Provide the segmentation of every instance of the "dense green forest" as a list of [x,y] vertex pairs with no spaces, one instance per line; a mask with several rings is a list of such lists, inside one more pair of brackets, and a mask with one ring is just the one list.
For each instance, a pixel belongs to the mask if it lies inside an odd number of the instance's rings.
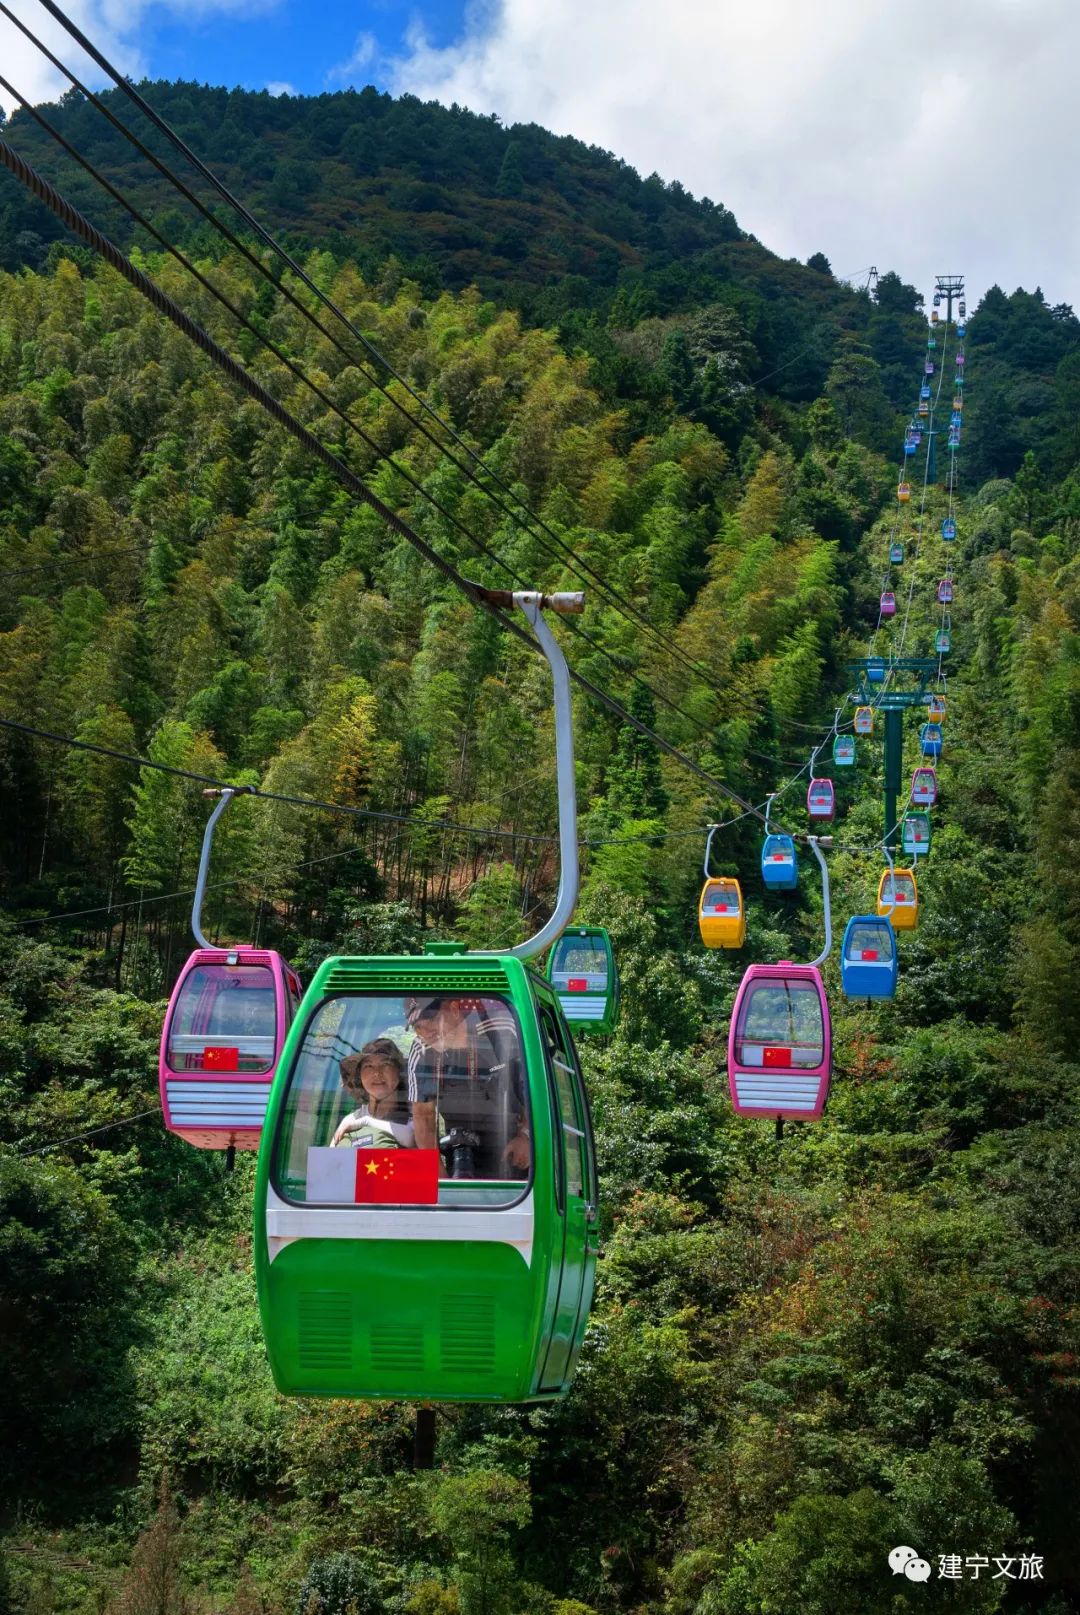
[[[6,728],[0,731],[0,1084],[1,1610],[254,1615],[616,1615],[839,1615],[933,1609],[1067,1612],[1080,1607],[1076,1544],[1080,1026],[1080,321],[1040,293],[991,289],[971,317],[947,739],[920,929],[903,941],[900,994],[874,1010],[841,999],[835,953],[824,971],[835,1013],[837,1071],[825,1122],[786,1134],[732,1116],[724,1071],[728,1014],[745,963],[816,954],[823,924],[818,884],[766,897],[755,875],[761,824],[743,817],[717,837],[717,869],[740,873],[751,900],[748,945],[737,957],[705,953],[695,932],[705,825],[736,811],[684,766],[579,692],[575,724],[585,873],[579,914],[612,930],[625,993],[618,1034],[582,1050],[599,1135],[604,1241],[596,1306],[571,1396],[557,1407],[442,1412],[435,1469],[411,1471],[411,1410],[391,1405],[286,1401],[273,1391],[259,1336],[250,1264],[252,1161],[235,1169],[164,1134],[157,1111],[156,1052],[164,999],[188,947],[188,900],[207,809],[199,785]],[[240,256],[175,223],[211,281],[316,380],[334,409],[296,381],[172,262],[135,242],[153,276],[434,546],[475,580],[574,588],[584,562],[653,626],[589,585],[582,637],[559,628],[570,661],[715,777],[754,803],[792,779],[827,728],[873,631],[901,440],[926,336],[918,294],[894,274],[863,294],[746,241],[728,214],[571,141],[367,92],[306,102],[172,85],[149,89],[204,154],[304,249],[306,270],[514,491],[496,504],[407,420],[404,391],[330,344]],[[0,718],[207,775],[387,815],[352,819],[259,800],[236,803],[218,841],[207,920],[215,936],[277,945],[305,976],[330,952],[417,949],[426,936],[505,945],[530,930],[555,890],[554,769],[548,679],[540,664],[355,502],[115,275],[62,241],[4,180],[0,321]],[[881,755],[874,741],[843,783],[831,869],[836,919],[870,907],[881,868]],[[941,542],[929,536],[914,569],[911,646],[930,648]],[[118,151],[74,99],[53,112],[105,167]],[[937,1578],[939,1555],[1008,1556],[1014,1576]],[[925,1587],[888,1574],[887,1553],[910,1542],[936,1567]],[[785,827],[806,828],[796,784],[777,803]],[[58,173],[22,117],[12,142]],[[1042,1580],[1015,1579],[1022,1553],[1043,1559]],[[81,181],[63,181],[90,214],[108,218]],[[936,484],[926,501],[930,536],[945,507]]]
[[[731,353],[750,365],[746,380],[770,374],[779,395],[808,403],[821,392],[839,331],[850,330],[867,339],[894,404],[903,406],[916,351],[888,315],[905,310],[906,292],[895,276],[886,277],[875,306],[835,281],[823,253],[805,265],[781,260],[741,230],[728,210],[654,174],[645,179],[609,153],[532,125],[503,128],[497,119],[365,89],[308,98],[211,89],[191,84],[150,83],[140,86],[156,109],[262,220],[300,251],[321,247],[351,259],[372,282],[389,255],[395,255],[423,293],[474,287],[608,361],[607,383],[629,402],[664,396],[650,381],[648,360],[657,335],[649,326],[637,342],[611,343],[607,328],[627,332],[651,318],[691,313],[717,301],[737,311],[745,345]],[[194,208],[94,107],[73,91],[39,113],[171,238],[217,256],[222,244],[212,222],[227,213],[199,182],[193,185],[212,218]],[[151,239],[25,111],[14,113],[5,135],[120,243],[153,246]],[[6,173],[0,173],[0,267],[42,267],[64,228]],[[169,144],[114,91],[101,95],[102,104],[167,164],[177,165]],[[180,163],[186,184],[195,177]]]

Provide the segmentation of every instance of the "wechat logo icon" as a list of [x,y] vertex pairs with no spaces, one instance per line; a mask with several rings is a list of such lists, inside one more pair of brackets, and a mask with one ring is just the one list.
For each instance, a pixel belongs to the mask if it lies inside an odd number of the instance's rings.
[[903,1573],[907,1579],[914,1582],[926,1582],[931,1576],[931,1566],[925,1559],[921,1558],[915,1550],[908,1546],[897,1546],[888,1554],[888,1561],[894,1575]]

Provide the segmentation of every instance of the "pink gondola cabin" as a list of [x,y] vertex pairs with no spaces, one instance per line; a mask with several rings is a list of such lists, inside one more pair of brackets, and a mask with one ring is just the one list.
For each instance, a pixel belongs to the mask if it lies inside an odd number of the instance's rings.
[[910,794],[912,805],[919,807],[932,807],[938,800],[938,786],[936,770],[931,766],[920,766],[913,771]]
[[257,1150],[272,1079],[288,1029],[303,992],[298,977],[277,952],[247,946],[228,948],[200,948],[191,953],[175,986],[166,1015],[160,1047],[159,1086],[166,1127],[198,1148]]
[[730,1024],[728,1048],[729,1089],[735,1111],[743,1116],[810,1121],[821,1119],[827,1098],[831,1071],[831,1024],[828,1004],[819,970],[814,966],[782,962],[776,965],[751,965],[740,986]]
[[811,780],[807,795],[807,813],[812,820],[825,821],[833,819],[835,811],[835,795],[833,783],[829,778],[817,778]]

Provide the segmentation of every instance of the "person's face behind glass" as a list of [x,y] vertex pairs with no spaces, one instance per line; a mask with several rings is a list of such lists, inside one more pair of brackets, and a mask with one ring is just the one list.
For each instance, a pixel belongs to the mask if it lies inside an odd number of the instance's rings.
[[466,1018],[457,1000],[447,1000],[440,1007],[439,1017],[440,1035],[443,1046],[456,1048],[464,1045],[467,1041]]
[[398,1088],[400,1080],[400,1071],[397,1063],[389,1057],[379,1056],[369,1056],[362,1061],[359,1074],[363,1090],[373,1105],[392,1098]]
[[439,1009],[434,1009],[424,1013],[415,1021],[414,1030],[421,1043],[426,1047],[439,1049],[444,1046],[442,1031],[442,1018]]

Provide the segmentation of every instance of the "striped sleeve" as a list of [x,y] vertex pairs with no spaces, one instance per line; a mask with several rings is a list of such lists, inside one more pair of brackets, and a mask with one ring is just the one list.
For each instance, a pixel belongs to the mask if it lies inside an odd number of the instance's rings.
[[407,1070],[407,1099],[410,1104],[416,1103],[419,1098],[419,1082],[418,1077],[420,1062],[425,1048],[418,1036],[413,1042],[409,1050]]

